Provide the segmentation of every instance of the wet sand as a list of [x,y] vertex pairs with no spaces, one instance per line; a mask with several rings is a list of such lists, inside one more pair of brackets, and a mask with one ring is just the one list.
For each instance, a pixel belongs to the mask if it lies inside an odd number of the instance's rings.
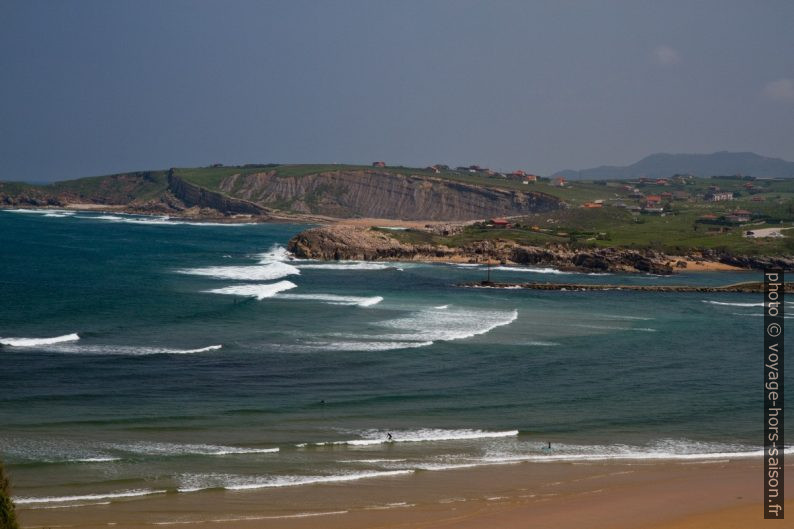
[[[645,529],[741,528],[770,527],[762,518],[762,463],[760,458],[739,460],[643,462],[524,463],[440,471],[427,471],[401,476],[361,480],[354,482],[240,491],[215,490],[189,493],[168,493],[136,499],[118,500],[99,505],[38,509],[22,506],[19,512],[24,527],[71,527],[85,529],[117,526],[127,528],[178,527],[220,527],[234,529],[272,528],[305,529],[321,527],[325,529],[479,528],[608,529],[638,528]],[[780,522],[774,527],[794,527],[793,522]],[[794,478],[794,465],[787,466],[789,476]],[[787,507],[794,518],[794,503],[788,502]]]

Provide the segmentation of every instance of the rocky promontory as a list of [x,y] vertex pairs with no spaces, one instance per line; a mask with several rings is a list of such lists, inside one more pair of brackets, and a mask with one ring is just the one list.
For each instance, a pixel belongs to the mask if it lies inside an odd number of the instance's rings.
[[[564,271],[597,272],[638,272],[664,275],[683,270],[725,270],[778,268],[794,271],[794,259],[787,256],[746,256],[708,250],[693,252],[685,256],[675,256],[651,249],[632,249],[609,247],[576,247],[564,244],[551,244],[536,246],[520,244],[512,240],[492,239],[476,241],[454,246],[435,243],[409,242],[392,231],[348,224],[336,224],[306,230],[289,240],[288,248],[297,258],[327,260],[406,261],[508,264],[551,267]],[[438,226],[429,225],[418,232],[429,236],[415,239],[431,239],[438,233]],[[444,226],[444,234],[448,233],[451,228]]]
[[306,230],[289,240],[288,249],[298,258],[326,260],[415,261],[471,263],[496,263],[552,267],[567,271],[630,272],[641,272],[659,274],[669,274],[673,272],[673,258],[653,250],[629,250],[609,248],[575,249],[562,245],[538,246],[524,246],[508,240],[485,240],[454,247],[434,244],[417,244],[402,242],[385,231],[358,226],[342,225],[332,225]]

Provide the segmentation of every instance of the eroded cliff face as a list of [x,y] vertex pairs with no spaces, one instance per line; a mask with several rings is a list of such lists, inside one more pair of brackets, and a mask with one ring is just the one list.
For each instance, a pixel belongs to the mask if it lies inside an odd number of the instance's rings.
[[524,246],[511,241],[479,241],[460,247],[449,247],[442,245],[403,243],[383,232],[361,227],[342,225],[335,225],[311,229],[300,233],[289,241],[288,250],[299,258],[330,260],[440,261],[480,263],[493,262],[552,267],[563,270],[609,272],[642,272],[660,274],[672,273],[669,256],[650,250],[645,251],[604,248],[582,250],[560,245],[546,247]]
[[170,171],[168,177],[169,191],[188,207],[210,208],[226,215],[235,214],[260,215],[267,215],[270,211],[264,207],[246,200],[230,197],[218,192],[211,191],[189,182],[175,175]]
[[412,220],[464,220],[479,219],[495,216],[511,216],[561,208],[561,202],[555,198],[541,193],[499,190],[434,178],[401,175],[375,170],[327,172],[297,176],[279,176],[272,171],[246,175],[232,175],[221,181],[220,188],[226,195],[254,203],[283,210],[342,218],[364,217]]

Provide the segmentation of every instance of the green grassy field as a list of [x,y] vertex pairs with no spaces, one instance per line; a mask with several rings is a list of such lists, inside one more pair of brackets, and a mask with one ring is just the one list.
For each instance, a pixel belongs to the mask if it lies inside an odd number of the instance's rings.
[[[574,182],[567,188],[554,188],[561,195],[567,193],[565,200],[570,208],[511,219],[513,226],[508,229],[487,227],[483,224],[470,225],[462,233],[445,237],[414,230],[391,232],[394,237],[406,242],[433,243],[458,246],[482,240],[509,240],[528,245],[541,245],[557,243],[586,247],[650,248],[672,254],[680,254],[703,249],[721,250],[750,255],[794,255],[794,238],[749,238],[742,235],[747,231],[755,229],[794,226],[794,181],[753,181],[753,195],[743,187],[748,182],[709,178],[692,178],[689,184],[671,185],[645,185],[640,190],[646,195],[685,190],[691,197],[686,200],[670,200],[666,202],[668,211],[663,215],[633,213],[617,204],[637,205],[642,201],[628,197],[632,191],[623,188],[628,184],[623,181],[593,182]],[[709,214],[721,217],[739,209],[752,212],[752,221],[744,224],[711,224],[700,221],[702,216]],[[721,190],[739,193],[735,200],[720,202],[705,202],[701,196],[716,184]],[[581,203],[603,199],[605,206],[597,209],[582,208]],[[519,185],[525,188],[545,190],[550,184]],[[755,201],[752,197],[761,197],[764,201]],[[721,228],[726,232],[709,231]]]

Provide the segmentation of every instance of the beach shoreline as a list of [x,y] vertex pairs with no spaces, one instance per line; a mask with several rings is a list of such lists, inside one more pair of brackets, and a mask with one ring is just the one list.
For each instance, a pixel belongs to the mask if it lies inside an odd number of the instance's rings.
[[367,479],[346,483],[325,484],[244,491],[213,490],[182,494],[163,494],[134,499],[106,501],[80,507],[40,508],[21,506],[19,513],[24,528],[56,527],[87,529],[116,525],[132,529],[159,527],[221,527],[233,529],[273,528],[306,529],[320,526],[326,529],[355,529],[420,527],[472,529],[491,526],[507,529],[528,527],[614,529],[675,529],[710,527],[753,529],[762,526],[762,470],[760,457],[749,459],[654,461],[528,462]]

